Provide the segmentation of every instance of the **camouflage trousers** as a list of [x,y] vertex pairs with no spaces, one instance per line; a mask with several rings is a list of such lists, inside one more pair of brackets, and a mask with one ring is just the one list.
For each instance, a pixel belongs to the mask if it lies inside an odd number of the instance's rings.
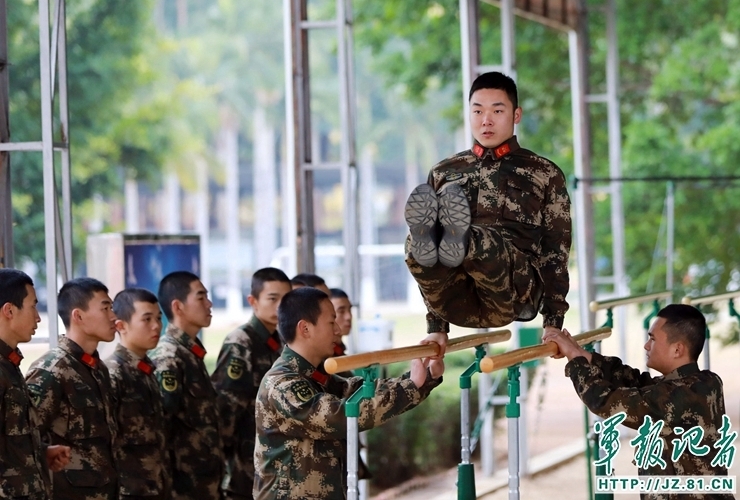
[[543,290],[542,278],[530,255],[519,250],[495,229],[478,225],[471,225],[467,254],[462,264],[454,268],[449,268],[439,263],[431,267],[421,267],[410,254],[408,238],[406,244],[406,264],[418,285],[427,304],[438,316],[452,324],[469,328],[491,328],[504,326],[516,320],[529,321],[537,315]]

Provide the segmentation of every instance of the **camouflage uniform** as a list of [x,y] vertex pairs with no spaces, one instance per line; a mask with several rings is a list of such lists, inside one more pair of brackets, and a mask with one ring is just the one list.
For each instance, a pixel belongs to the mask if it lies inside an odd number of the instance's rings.
[[118,425],[118,432],[116,444],[120,494],[123,500],[145,499],[150,500],[169,500],[169,456],[166,449],[165,435],[166,431],[162,399],[157,382],[154,376],[154,365],[148,357],[140,358],[120,344],[106,361],[110,371],[112,390],[116,404],[115,413]]
[[14,499],[45,500],[48,496],[47,486],[43,479],[46,468],[45,457],[42,453],[39,433],[31,418],[31,405],[24,378],[18,367],[23,357],[18,349],[13,349],[0,339],[0,499]]
[[116,426],[110,378],[106,365],[99,359],[97,351],[91,355],[84,352],[80,346],[66,336],[61,336],[57,347],[52,349],[33,363],[26,377],[28,388],[41,435],[53,445],[65,445],[70,447],[70,462],[63,471],[53,473],[53,499],[58,500],[113,500],[118,498],[117,472],[114,457],[113,445],[116,434]]
[[219,433],[216,393],[212,385],[203,360],[206,352],[199,340],[192,338],[173,324],[169,324],[157,347],[151,352],[151,358],[157,368],[155,372],[163,398],[166,423],[168,431],[167,441],[172,477],[172,499],[217,500],[223,471],[222,442]]
[[[286,345],[281,356],[264,378],[257,395],[256,410],[257,440],[254,457],[255,469],[254,497],[258,500],[342,500],[346,498],[346,441],[347,429],[345,413],[345,402],[363,383],[361,376],[348,379],[327,375],[318,370]],[[407,375],[401,378],[377,380],[375,398],[361,402],[358,424],[361,431],[378,426],[393,417],[415,407],[428,396],[429,392],[441,382],[441,378],[434,380],[429,376],[424,386],[418,390]]]
[[542,312],[544,325],[561,328],[567,307],[566,297],[569,287],[568,259],[571,243],[570,202],[563,173],[554,163],[520,147],[515,136],[496,148],[487,149],[476,143],[474,147],[438,163],[430,172],[428,182],[437,192],[447,183],[455,183],[461,187],[469,201],[472,215],[467,255],[461,266],[450,268],[438,263],[432,267],[419,266],[407,249],[406,264],[420,288],[428,307],[427,324],[429,332],[449,332],[449,323],[471,328],[503,326],[515,320],[529,321]]
[[222,487],[227,498],[238,498],[251,499],[254,478],[255,414],[255,400],[261,380],[279,357],[282,349],[282,344],[276,331],[271,334],[257,317],[253,316],[248,323],[228,334],[224,341],[212,379],[217,392],[222,434],[224,438],[224,452],[226,460],[226,471]]
[[[636,430],[643,423],[646,416],[650,416],[654,422],[662,419],[664,423],[660,437],[665,440],[662,455],[667,467],[662,470],[658,464],[648,469],[639,469],[642,475],[686,475],[690,476],[715,475],[728,475],[725,467],[709,465],[719,450],[712,446],[719,440],[719,432],[725,410],[722,382],[719,376],[708,370],[700,371],[696,363],[689,363],[664,376],[656,377],[623,364],[619,358],[603,356],[593,352],[591,364],[582,356],[573,359],[566,365],[565,374],[571,378],[577,393],[586,406],[595,414],[605,418],[624,411],[628,417],[621,424]],[[675,464],[671,458],[673,439],[679,439],[673,428],[680,427],[687,430],[699,424],[704,430],[704,436],[700,445],[710,446],[710,452],[702,457],[694,456],[687,448]],[[731,495],[709,494],[699,495],[658,493],[640,496],[644,499],[664,500],[715,499],[735,498]]]

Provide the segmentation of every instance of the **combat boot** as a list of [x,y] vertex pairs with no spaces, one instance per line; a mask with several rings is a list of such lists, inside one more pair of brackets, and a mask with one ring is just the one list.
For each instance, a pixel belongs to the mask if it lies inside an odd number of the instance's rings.
[[438,261],[437,238],[437,226],[439,206],[437,196],[433,188],[428,184],[421,184],[414,189],[406,202],[404,216],[410,230],[410,250],[415,262],[424,267],[433,267]]
[[437,196],[439,207],[438,218],[442,228],[442,237],[438,247],[438,259],[441,264],[451,268],[461,265],[467,252],[471,220],[471,212],[468,200],[462,188],[456,184],[450,183],[443,185]]

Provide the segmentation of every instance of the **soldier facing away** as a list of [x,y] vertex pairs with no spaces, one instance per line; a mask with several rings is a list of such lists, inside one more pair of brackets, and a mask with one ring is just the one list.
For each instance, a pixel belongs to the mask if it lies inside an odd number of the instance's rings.
[[116,315],[116,329],[120,336],[120,342],[111,356],[105,360],[110,371],[113,395],[116,404],[115,413],[119,431],[116,442],[119,477],[120,500],[169,500],[170,493],[169,457],[166,448],[166,431],[162,398],[154,372],[154,365],[147,355],[147,351],[156,347],[162,328],[162,317],[156,296],[147,290],[139,288],[128,288],[118,293],[113,302],[113,309]]
[[167,443],[172,474],[172,498],[176,500],[217,500],[220,496],[220,486],[223,470],[222,442],[220,437],[216,395],[203,361],[206,351],[197,336],[201,329],[210,325],[212,304],[208,297],[207,290],[195,274],[184,271],[176,271],[165,276],[159,284],[158,297],[162,309],[170,323],[151,356],[156,368],[155,373],[163,399],[166,424],[168,430]]
[[[727,475],[727,468],[719,464],[712,464],[719,450],[715,445],[719,441],[725,408],[722,379],[710,370],[699,371],[697,362],[704,345],[706,326],[705,318],[695,307],[681,304],[671,304],[660,310],[649,332],[649,338],[644,348],[647,352],[647,366],[660,372],[662,376],[656,377],[626,365],[618,358],[588,352],[577,344],[566,330],[545,333],[543,341],[556,343],[560,351],[556,358],[568,357],[565,373],[572,381],[578,396],[593,413],[605,418],[624,412],[623,426],[638,430],[648,416],[653,422],[664,421],[660,436],[666,442],[660,457],[664,466],[657,463],[638,469],[642,475],[676,476]],[[685,451],[675,462],[672,457],[672,448],[679,439],[678,428],[686,432],[698,425],[703,431],[701,441],[693,444],[700,448],[706,447],[706,453],[702,455]],[[733,499],[730,494],[677,494],[659,493],[640,495],[644,499],[660,500],[717,499]]]
[[30,341],[40,320],[37,308],[38,301],[32,279],[21,271],[13,269],[0,269],[0,498],[7,499],[46,500],[49,496],[49,490],[47,466],[54,471],[60,471],[69,461],[70,448],[62,445],[42,446],[38,429],[31,417],[31,405],[25,381],[18,366],[23,358],[17,344]]
[[226,472],[222,486],[226,499],[251,499],[254,477],[254,466],[253,459],[255,440],[255,400],[261,380],[280,355],[283,345],[277,332],[277,310],[283,296],[291,290],[291,282],[284,272],[275,268],[262,268],[252,275],[251,292],[247,299],[254,313],[249,322],[226,335],[212,379],[217,392],[226,463]]
[[53,474],[53,500],[116,500],[118,496],[117,472],[114,455],[114,442],[117,430],[108,368],[98,356],[97,347],[100,341],[112,341],[115,336],[115,318],[107,287],[99,281],[91,278],[76,278],[64,284],[58,293],[58,309],[67,334],[59,338],[59,344],[33,363],[26,378],[42,438],[55,445],[59,444],[71,447],[71,459],[66,468]]
[[427,323],[428,338],[446,346],[449,323],[471,328],[500,327],[515,320],[528,321],[541,312],[545,329],[555,331],[562,327],[564,316],[568,308],[566,297],[569,287],[568,260],[571,242],[570,202],[563,173],[554,163],[519,146],[513,129],[523,116],[518,101],[516,84],[508,76],[495,72],[481,75],[472,84],[469,96],[471,125],[475,141],[472,148],[442,161],[431,170],[427,183],[414,188],[407,202],[404,215],[411,230],[407,245],[406,264],[418,284],[428,308]]
[[[257,440],[254,457],[255,465],[254,497],[259,500],[304,500],[312,497],[327,500],[342,500],[346,498],[347,420],[345,416],[345,402],[363,383],[361,376],[348,379],[328,375],[319,368],[323,362],[334,354],[334,347],[341,338],[340,331],[335,322],[336,314],[333,306],[326,294],[314,288],[302,287],[285,295],[279,308],[279,331],[286,345],[281,355],[262,381],[258,392],[256,408]],[[360,402],[359,430],[372,428],[418,405],[440,383],[444,367],[442,360],[413,360],[411,371],[398,378],[377,380],[375,397]]]

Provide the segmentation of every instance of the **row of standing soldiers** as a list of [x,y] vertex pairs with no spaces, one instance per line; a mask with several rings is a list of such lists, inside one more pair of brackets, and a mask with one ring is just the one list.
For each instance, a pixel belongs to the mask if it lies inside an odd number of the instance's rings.
[[[0,268],[0,396],[3,432],[0,436],[0,498],[99,500],[124,499],[251,499],[254,474],[255,400],[260,381],[280,354],[283,345],[277,333],[277,308],[282,296],[291,290],[291,281],[280,269],[266,268],[254,273],[249,301],[254,313],[252,319],[226,336],[214,373],[209,375],[203,360],[206,351],[196,334],[211,323],[211,304],[204,285],[195,274],[179,271],[167,275],[160,283],[158,297],[143,289],[125,289],[112,301],[104,284],[92,278],[77,278],[65,284],[58,294],[58,308],[67,333],[56,346],[33,363],[24,380],[19,368],[22,356],[17,344],[30,341],[39,319],[33,281],[21,271]],[[121,342],[104,362],[98,357],[98,342],[113,340],[118,330]],[[162,325],[160,307],[169,321],[164,335],[160,336]]]

